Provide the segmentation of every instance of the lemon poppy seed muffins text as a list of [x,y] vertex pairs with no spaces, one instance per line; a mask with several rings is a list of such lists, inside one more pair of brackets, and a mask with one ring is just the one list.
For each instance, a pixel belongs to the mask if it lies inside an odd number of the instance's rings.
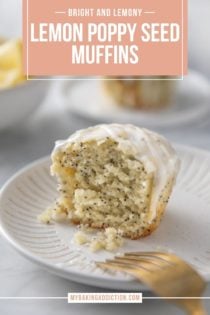
[[78,131],[66,140],[57,142],[52,155],[52,162],[51,171],[58,181],[59,196],[55,204],[43,214],[41,219],[45,221],[65,219],[74,223],[101,229],[112,227],[121,231],[122,235],[132,239],[136,239],[149,234],[158,226],[165,209],[173,187],[179,167],[179,161],[174,150],[165,138],[153,132],[130,125],[109,124],[111,125],[101,125]]

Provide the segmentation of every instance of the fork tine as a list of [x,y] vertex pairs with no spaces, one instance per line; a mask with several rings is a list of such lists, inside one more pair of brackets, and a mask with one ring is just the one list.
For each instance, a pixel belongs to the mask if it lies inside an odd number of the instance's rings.
[[132,273],[133,268],[130,265],[130,267],[123,264],[120,264],[113,261],[109,262],[96,262],[96,265],[102,268],[103,269],[109,269],[117,271],[122,271],[130,273]]
[[142,262],[143,263],[139,264],[137,262],[130,260],[123,260],[123,258],[121,259],[116,259],[116,258],[112,260],[106,260],[107,263],[110,263],[116,265],[120,265],[131,269],[135,269],[140,268],[145,270],[149,272],[152,271],[151,266],[150,268],[151,264]]
[[[147,259],[149,260],[154,259],[159,262],[161,262],[161,261],[166,263],[167,262],[168,264],[175,265],[175,258],[174,260],[175,256],[177,258],[175,255],[161,252],[131,252],[129,253],[124,253],[125,257],[131,257],[142,258]],[[178,259],[176,260],[177,262],[178,260]],[[181,259],[180,261],[182,261]]]
[[131,256],[116,256],[115,259],[120,262],[128,263],[133,264],[136,266],[134,267],[146,266],[150,266],[150,270],[155,269],[153,268],[159,269],[159,268],[161,269],[168,265],[169,264],[167,261],[163,260],[162,261],[155,259],[147,257],[146,256],[142,258],[143,257],[139,257],[130,255]]
[[148,257],[148,259],[154,258],[155,259],[161,260],[170,263],[170,264],[175,265],[175,263],[179,262],[186,263],[181,259],[179,258],[175,255],[171,253],[168,253],[152,251],[150,252],[139,252],[125,253],[125,256],[128,257],[132,256],[141,257]]
[[142,282],[143,282],[147,285],[149,285],[148,280],[148,274],[151,273],[150,271],[143,267],[138,266],[138,268],[134,267],[135,266],[130,265],[120,262],[120,263],[115,260],[109,260],[111,261],[101,262],[96,262],[96,265],[100,267],[105,270],[107,269],[115,271],[121,271],[136,277]]
[[138,251],[140,252],[128,252],[124,253],[125,256],[136,255],[134,256],[142,255],[146,255],[144,256],[158,254],[163,254],[163,252],[157,251],[145,251],[147,252],[143,251]]
[[114,259],[110,260],[112,259],[107,259],[106,262],[110,264],[123,266],[126,267],[131,268],[129,269],[134,268],[134,266],[135,264],[131,262],[119,261],[118,261]]
[[173,255],[171,253],[157,252],[159,251],[155,252],[157,251],[152,251],[148,252],[130,252],[123,254],[126,256],[131,256],[142,257],[140,256],[147,257],[155,257],[159,258],[168,257],[169,255]]

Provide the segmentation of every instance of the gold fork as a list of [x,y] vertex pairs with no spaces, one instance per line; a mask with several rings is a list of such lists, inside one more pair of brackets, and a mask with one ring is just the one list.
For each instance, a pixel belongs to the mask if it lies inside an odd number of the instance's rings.
[[174,254],[161,252],[129,252],[131,253],[126,253],[122,256],[116,256],[112,259],[105,262],[96,262],[96,265],[104,269],[109,269],[117,271],[122,271],[130,274],[141,281],[151,289],[158,295],[166,299],[180,307],[190,315],[205,315],[206,313],[201,303],[201,299],[199,299],[204,291],[206,284],[200,275],[188,264]]

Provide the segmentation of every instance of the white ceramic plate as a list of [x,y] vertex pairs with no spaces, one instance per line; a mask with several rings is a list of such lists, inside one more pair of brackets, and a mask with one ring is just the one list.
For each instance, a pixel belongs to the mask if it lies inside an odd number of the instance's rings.
[[102,82],[98,80],[80,81],[68,81],[64,84],[63,93],[65,105],[69,111],[78,115],[95,121],[108,123],[112,122],[119,123],[130,123],[146,127],[164,127],[177,126],[199,120],[207,114],[210,110],[210,84],[208,80],[200,74],[191,70],[188,76],[185,77],[183,81],[175,81],[177,84],[173,102],[168,108],[162,110],[149,112],[137,110],[127,110],[114,103],[104,92],[102,86]]
[[[20,253],[48,270],[61,276],[79,282],[91,285],[113,289],[124,290],[146,289],[132,278],[121,273],[111,274],[96,268],[94,261],[101,261],[115,254],[103,251],[96,253],[90,253],[86,247],[74,245],[72,241],[72,236],[76,230],[75,226],[59,224],[44,225],[37,220],[37,215],[52,203],[56,196],[56,184],[49,173],[50,159],[45,158],[30,165],[14,176],[2,189],[0,203],[0,219],[2,233],[6,238]],[[125,245],[119,252],[131,251],[164,250],[170,250],[179,255],[191,264],[204,276],[206,280],[210,282],[210,228],[210,196],[209,192],[210,176],[210,153],[192,148],[177,146],[178,153],[182,162],[181,169],[175,189],[168,205],[166,213],[160,226],[151,236],[135,241],[127,240]]]

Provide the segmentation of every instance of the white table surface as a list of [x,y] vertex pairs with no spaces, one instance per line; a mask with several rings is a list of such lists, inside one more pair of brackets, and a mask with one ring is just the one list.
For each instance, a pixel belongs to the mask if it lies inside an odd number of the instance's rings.
[[[94,123],[67,114],[65,107],[62,104],[59,94],[59,84],[53,83],[48,97],[44,103],[31,119],[14,130],[6,131],[0,133],[0,186],[13,174],[19,169],[31,161],[50,153],[56,139],[66,137],[76,129],[89,126]],[[93,292],[106,291],[78,284],[58,277],[49,273],[22,257],[0,236],[1,259],[0,260],[0,297],[13,296],[66,296],[68,292]],[[142,305],[101,305],[70,305],[64,300],[0,300],[0,314],[5,315],[23,315],[27,314],[34,315],[40,315],[87,314],[95,315],[114,314],[127,315],[130,311],[133,314],[143,314],[160,315],[164,314],[177,315],[182,314],[182,312],[162,301],[152,300],[145,300]],[[201,122],[181,129],[164,130],[158,130],[166,135],[170,140],[191,145],[210,150],[210,116]],[[21,0],[0,0],[0,31],[7,32],[12,36],[20,31],[20,6]],[[197,45],[193,45],[193,34],[190,32],[190,63],[198,69],[203,70],[206,74],[210,76],[209,62],[204,64],[205,57],[203,52],[208,52],[208,61],[210,53],[210,36],[208,36],[209,43],[204,44],[207,40],[207,32],[200,37],[205,37],[203,41],[204,50],[198,52]],[[199,7],[195,0],[190,0],[190,4],[194,4],[190,8],[191,15],[190,20],[192,23],[192,16],[196,16]],[[203,0],[198,3],[203,5],[204,13],[208,7],[210,17],[209,0]],[[204,294],[210,297],[210,284]],[[206,301],[206,305],[210,314],[210,301]],[[10,16],[10,23],[5,14],[1,14],[7,11]],[[199,56],[203,54],[203,58],[199,61]],[[191,22],[192,30],[194,30],[194,26]],[[4,15],[4,25],[2,23]],[[194,51],[192,47],[196,47]]]

